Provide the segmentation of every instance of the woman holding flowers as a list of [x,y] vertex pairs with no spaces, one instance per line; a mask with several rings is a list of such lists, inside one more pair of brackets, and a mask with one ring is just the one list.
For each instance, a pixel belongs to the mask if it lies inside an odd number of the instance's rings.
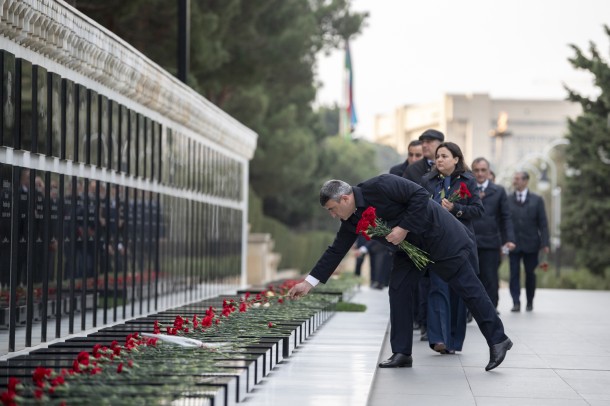
[[[484,208],[478,194],[469,192],[475,190],[477,183],[464,160],[463,154],[457,144],[450,142],[444,142],[439,145],[436,151],[435,167],[422,178],[422,186],[428,190],[432,199],[457,218],[474,235],[472,220],[482,216]],[[467,310],[465,304],[446,282],[434,273],[430,273],[430,287],[428,299],[428,340],[431,348],[442,354],[452,354],[456,351],[461,351],[465,337],[467,320]],[[478,261],[474,252],[472,260],[474,269],[478,270]]]

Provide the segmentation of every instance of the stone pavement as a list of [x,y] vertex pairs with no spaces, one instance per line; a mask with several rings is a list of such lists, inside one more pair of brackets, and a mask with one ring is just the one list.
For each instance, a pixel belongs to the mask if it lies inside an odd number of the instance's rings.
[[427,343],[419,341],[419,333],[415,331],[414,368],[380,369],[376,367],[377,362],[391,355],[386,328],[389,320],[387,292],[362,288],[351,301],[367,304],[368,308],[365,313],[337,313],[289,358],[284,360],[246,399],[244,404],[250,406],[299,405],[410,405],[475,405],[480,406],[511,405],[610,406],[610,292],[538,289],[533,312],[510,313],[511,301],[506,288],[500,290],[500,310],[507,334],[515,342],[503,364],[491,372],[483,371],[488,359],[488,347],[474,322],[468,325],[467,336],[463,351],[455,355],[440,355],[429,349]]

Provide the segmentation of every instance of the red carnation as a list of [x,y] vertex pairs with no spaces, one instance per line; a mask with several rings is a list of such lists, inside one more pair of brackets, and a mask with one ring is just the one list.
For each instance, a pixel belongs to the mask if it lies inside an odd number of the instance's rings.
[[7,390],[8,388],[8,391],[16,391],[16,387],[20,382],[17,378],[11,377],[9,379]]
[[448,201],[453,203],[461,199],[465,199],[471,197],[472,195],[467,186],[464,182],[461,182],[460,185],[459,190],[456,191],[447,198]]
[[44,393],[42,389],[37,389],[34,391],[34,395],[36,399],[42,399]]
[[374,228],[376,227],[376,208],[372,206],[370,206],[363,212],[361,220],[365,220],[368,224],[369,225]]
[[3,405],[10,406],[16,406],[17,404],[15,401],[16,394],[14,391],[8,390],[0,394],[0,401]]
[[214,316],[205,316],[201,323],[202,325],[202,327],[208,327],[212,325],[213,317]]
[[51,370],[43,367],[37,367],[33,373],[33,378],[32,376],[33,381],[37,384],[42,383],[43,381],[46,377],[51,375]]
[[461,198],[473,197],[470,191],[468,190],[467,185],[463,182],[461,182],[460,185],[459,194]]

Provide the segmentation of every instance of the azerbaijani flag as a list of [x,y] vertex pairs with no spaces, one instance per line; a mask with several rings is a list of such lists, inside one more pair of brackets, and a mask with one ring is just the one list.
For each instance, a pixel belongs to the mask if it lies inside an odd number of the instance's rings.
[[355,129],[357,122],[357,116],[354,103],[353,80],[353,72],[351,54],[348,40],[346,40],[345,50],[344,81],[344,110],[342,110],[340,128],[341,134],[347,138],[351,138],[351,134]]

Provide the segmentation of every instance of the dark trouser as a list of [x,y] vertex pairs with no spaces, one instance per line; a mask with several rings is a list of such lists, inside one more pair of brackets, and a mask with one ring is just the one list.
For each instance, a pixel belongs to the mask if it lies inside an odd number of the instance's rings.
[[510,291],[514,304],[520,304],[520,262],[522,258],[525,271],[525,283],[527,304],[531,304],[535,295],[536,283],[536,279],[535,270],[538,265],[538,253],[511,252],[509,255],[510,265],[510,281],[509,283]]
[[449,285],[461,299],[465,302],[466,306],[473,316],[486,340],[489,346],[503,342],[507,337],[504,332],[503,324],[498,316],[494,307],[481,282],[475,273],[470,261],[467,261],[462,264],[454,275],[446,281]]
[[361,254],[356,258],[355,270],[354,272],[356,276],[361,276],[361,270],[365,257],[365,255]]
[[393,257],[391,253],[386,249],[379,252],[369,252],[370,259],[371,273],[371,282],[377,282],[381,286],[387,286],[392,266]]
[[465,340],[467,323],[467,308],[463,300],[450,288],[451,316],[451,325],[452,349],[456,351],[462,351],[464,340]]
[[498,293],[499,285],[498,270],[501,258],[500,255],[500,248],[495,249],[478,249],[479,265],[479,277],[486,291],[494,306],[497,308],[498,302]]
[[391,272],[389,288],[390,316],[391,329],[390,334],[390,342],[393,353],[411,354],[413,341],[413,305],[414,289],[422,275],[404,253],[395,253],[394,258],[393,267]]
[[[413,313],[412,309],[413,301],[413,290],[415,285],[421,277],[421,271],[417,270],[410,260],[404,255],[397,253],[394,257],[394,265],[391,276],[389,293],[390,297],[390,318],[391,326],[390,341],[393,353],[411,354],[413,338]],[[464,302],[472,314],[489,346],[503,342],[507,337],[504,332],[503,324],[497,314],[495,309],[475,271],[471,261],[464,261],[452,276],[445,280],[454,291]]]
[[417,315],[420,326],[424,331],[427,327],[428,313],[428,299],[430,288],[430,280],[429,273],[425,271],[420,279],[418,285],[418,304],[417,302],[418,310]]

